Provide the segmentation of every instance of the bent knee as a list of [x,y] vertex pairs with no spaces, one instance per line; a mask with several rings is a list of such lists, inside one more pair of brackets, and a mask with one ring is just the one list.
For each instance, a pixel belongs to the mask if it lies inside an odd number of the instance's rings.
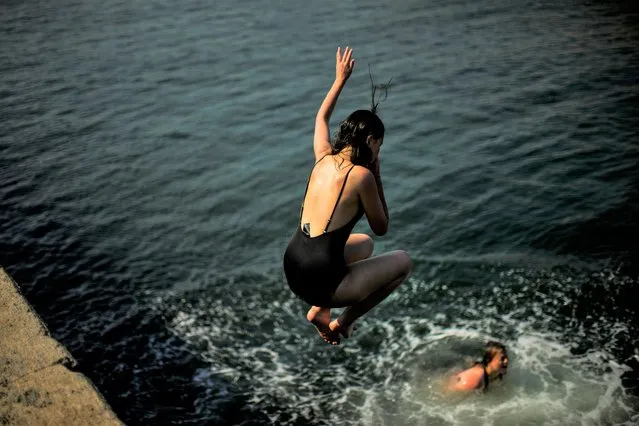
[[394,254],[396,258],[397,264],[399,268],[403,274],[408,275],[412,272],[413,266],[413,262],[407,252],[403,250],[397,250]]
[[369,235],[361,233],[357,233],[359,234],[352,234],[349,238],[349,243],[351,242],[359,246],[365,247],[368,248],[368,247],[372,248],[374,244],[373,240]]
[[374,243],[371,237],[365,234],[352,234],[348,239],[345,250],[345,256],[347,263],[349,263],[368,258],[372,255],[374,248]]
[[366,257],[370,257],[372,254],[374,250],[374,242],[373,240],[369,235],[363,234],[363,242],[362,244],[366,253]]

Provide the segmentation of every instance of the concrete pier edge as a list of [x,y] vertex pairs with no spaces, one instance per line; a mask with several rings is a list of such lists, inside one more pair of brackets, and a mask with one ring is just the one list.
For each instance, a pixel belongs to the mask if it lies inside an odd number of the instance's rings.
[[85,375],[71,370],[78,364],[66,348],[50,336],[48,329],[37,313],[24,297],[18,285],[0,265],[0,425],[123,425],[93,383]]

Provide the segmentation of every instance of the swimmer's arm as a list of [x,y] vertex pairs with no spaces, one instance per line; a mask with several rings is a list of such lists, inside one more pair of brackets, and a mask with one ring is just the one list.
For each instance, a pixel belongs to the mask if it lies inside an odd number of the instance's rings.
[[363,168],[362,167],[360,191],[359,196],[370,227],[376,235],[381,236],[386,235],[388,228],[388,217],[386,210],[385,202],[383,199],[383,192],[380,193],[380,186],[377,185],[375,173]]
[[332,148],[330,143],[329,130],[329,120],[340,93],[346,81],[335,81],[333,84],[318,112],[315,120],[314,143],[314,148],[315,160],[319,161],[323,156],[332,152]]
[[388,229],[389,215],[387,205],[385,198],[381,177],[380,170],[380,161],[379,154],[373,163],[371,168],[370,168],[375,178],[376,188],[377,186],[378,195],[382,204],[383,210],[386,217],[386,222],[387,222],[386,226]]
[[329,121],[339,96],[351,73],[355,62],[352,58],[352,50],[347,47],[342,55],[339,47],[336,54],[336,77],[334,82],[319,109],[316,116],[314,138],[314,151],[316,162],[324,156],[332,152],[329,133]]

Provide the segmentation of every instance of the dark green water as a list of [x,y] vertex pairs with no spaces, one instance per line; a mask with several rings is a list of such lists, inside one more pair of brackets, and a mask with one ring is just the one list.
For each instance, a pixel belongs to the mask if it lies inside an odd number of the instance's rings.
[[[629,425],[639,422],[637,311],[639,266],[639,84],[639,12],[633,2],[494,2],[482,1],[388,2],[162,1],[61,1],[55,3],[5,1],[0,8],[0,263],[16,278],[57,339],[65,343],[126,424]],[[287,290],[280,261],[294,226],[312,159],[313,117],[331,83],[337,45],[354,47],[357,65],[335,111],[333,124],[369,102],[368,62],[380,82],[393,77],[394,86],[380,108],[387,131],[382,154],[384,181],[391,219],[390,233],[376,240],[376,253],[401,247],[415,260],[414,276],[363,320],[355,337],[336,349],[324,344],[303,318],[307,307]],[[452,401],[437,390],[438,379],[474,356],[487,338],[505,341],[513,360],[507,380],[490,393]],[[369,233],[364,221],[355,229]]]

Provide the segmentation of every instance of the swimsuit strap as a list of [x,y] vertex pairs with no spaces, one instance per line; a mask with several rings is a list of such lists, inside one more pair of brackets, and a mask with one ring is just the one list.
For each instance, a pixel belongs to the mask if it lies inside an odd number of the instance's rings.
[[341,189],[334,207],[330,217],[329,217],[324,233],[327,233],[334,214],[338,204],[341,198],[341,196],[345,187],[348,176],[354,167],[354,164],[348,171],[343,182]]
[[316,165],[324,159],[328,154],[326,154],[316,162],[310,172],[305,191],[301,206],[300,213],[299,221],[301,221],[303,212],[305,198],[307,193],[310,182],[310,178],[314,169]]

